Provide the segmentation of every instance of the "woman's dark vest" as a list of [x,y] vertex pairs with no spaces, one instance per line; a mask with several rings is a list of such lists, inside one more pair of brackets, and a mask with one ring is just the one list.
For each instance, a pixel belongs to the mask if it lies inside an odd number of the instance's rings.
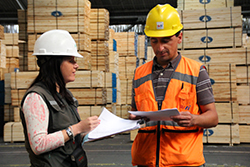
[[27,151],[28,151],[31,164],[32,167],[40,166],[63,167],[68,167],[72,166],[70,158],[70,154],[74,151],[77,146],[80,146],[81,140],[80,135],[77,135],[75,139],[76,141],[74,145],[72,139],[65,143],[65,145],[57,148],[53,150],[39,155],[35,155],[31,148],[28,138],[26,124],[24,116],[22,109],[23,105],[25,99],[28,94],[33,92],[39,94],[43,99],[46,103],[49,110],[49,117],[48,134],[56,132],[65,129],[70,126],[80,121],[80,117],[77,111],[78,103],[69,90],[67,90],[70,94],[74,100],[74,105],[69,105],[64,98],[63,99],[59,93],[58,96],[61,101],[66,107],[61,108],[55,100],[51,94],[45,87],[42,83],[37,83],[27,91],[23,98],[21,102],[20,116],[22,121],[24,131],[25,139],[25,146]]

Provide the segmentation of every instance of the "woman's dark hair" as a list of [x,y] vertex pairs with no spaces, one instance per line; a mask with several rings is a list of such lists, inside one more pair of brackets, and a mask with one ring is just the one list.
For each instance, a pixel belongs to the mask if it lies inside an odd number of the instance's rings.
[[56,87],[56,83],[58,85],[60,89],[59,92],[60,93],[62,97],[64,97],[69,104],[73,104],[73,100],[71,95],[69,93],[66,88],[66,83],[65,85],[64,79],[61,72],[60,67],[64,59],[69,57],[61,56],[52,56],[48,57],[42,56],[37,56],[38,60],[37,61],[40,68],[38,76],[37,76],[33,82],[30,87],[31,87],[37,83],[40,82],[42,82],[51,93],[54,98],[61,108],[62,107],[64,106],[61,101],[57,95]]

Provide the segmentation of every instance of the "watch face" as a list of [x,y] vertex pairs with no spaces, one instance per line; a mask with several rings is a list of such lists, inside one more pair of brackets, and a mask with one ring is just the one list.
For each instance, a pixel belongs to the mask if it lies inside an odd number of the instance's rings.
[[73,138],[73,134],[71,130],[69,129],[71,128],[67,128],[66,130],[67,134],[71,140]]

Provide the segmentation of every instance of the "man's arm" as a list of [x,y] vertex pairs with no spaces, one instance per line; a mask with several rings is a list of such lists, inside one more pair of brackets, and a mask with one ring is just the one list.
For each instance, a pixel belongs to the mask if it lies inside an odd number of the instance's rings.
[[200,106],[200,110],[203,112],[199,115],[195,115],[185,111],[186,112],[180,112],[180,115],[171,117],[173,120],[174,121],[178,123],[178,125],[186,127],[195,126],[203,127],[204,128],[208,128],[215,127],[218,123],[218,115],[215,107],[215,103],[208,103],[210,104],[202,105]]

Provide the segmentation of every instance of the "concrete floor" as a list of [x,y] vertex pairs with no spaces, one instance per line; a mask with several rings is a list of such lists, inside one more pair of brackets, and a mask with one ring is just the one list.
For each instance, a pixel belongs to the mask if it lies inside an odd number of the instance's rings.
[[[92,142],[87,143],[84,145],[88,158],[89,163],[89,167],[103,166],[106,167],[132,167],[131,162],[131,156],[130,151],[132,144],[129,134],[124,134],[122,135],[116,135],[112,137]],[[250,167],[250,144],[241,144],[239,145],[230,146],[226,145],[204,145],[204,154],[206,161],[206,167]],[[23,143],[4,143],[1,137],[0,140],[0,167],[29,167],[29,159]]]

